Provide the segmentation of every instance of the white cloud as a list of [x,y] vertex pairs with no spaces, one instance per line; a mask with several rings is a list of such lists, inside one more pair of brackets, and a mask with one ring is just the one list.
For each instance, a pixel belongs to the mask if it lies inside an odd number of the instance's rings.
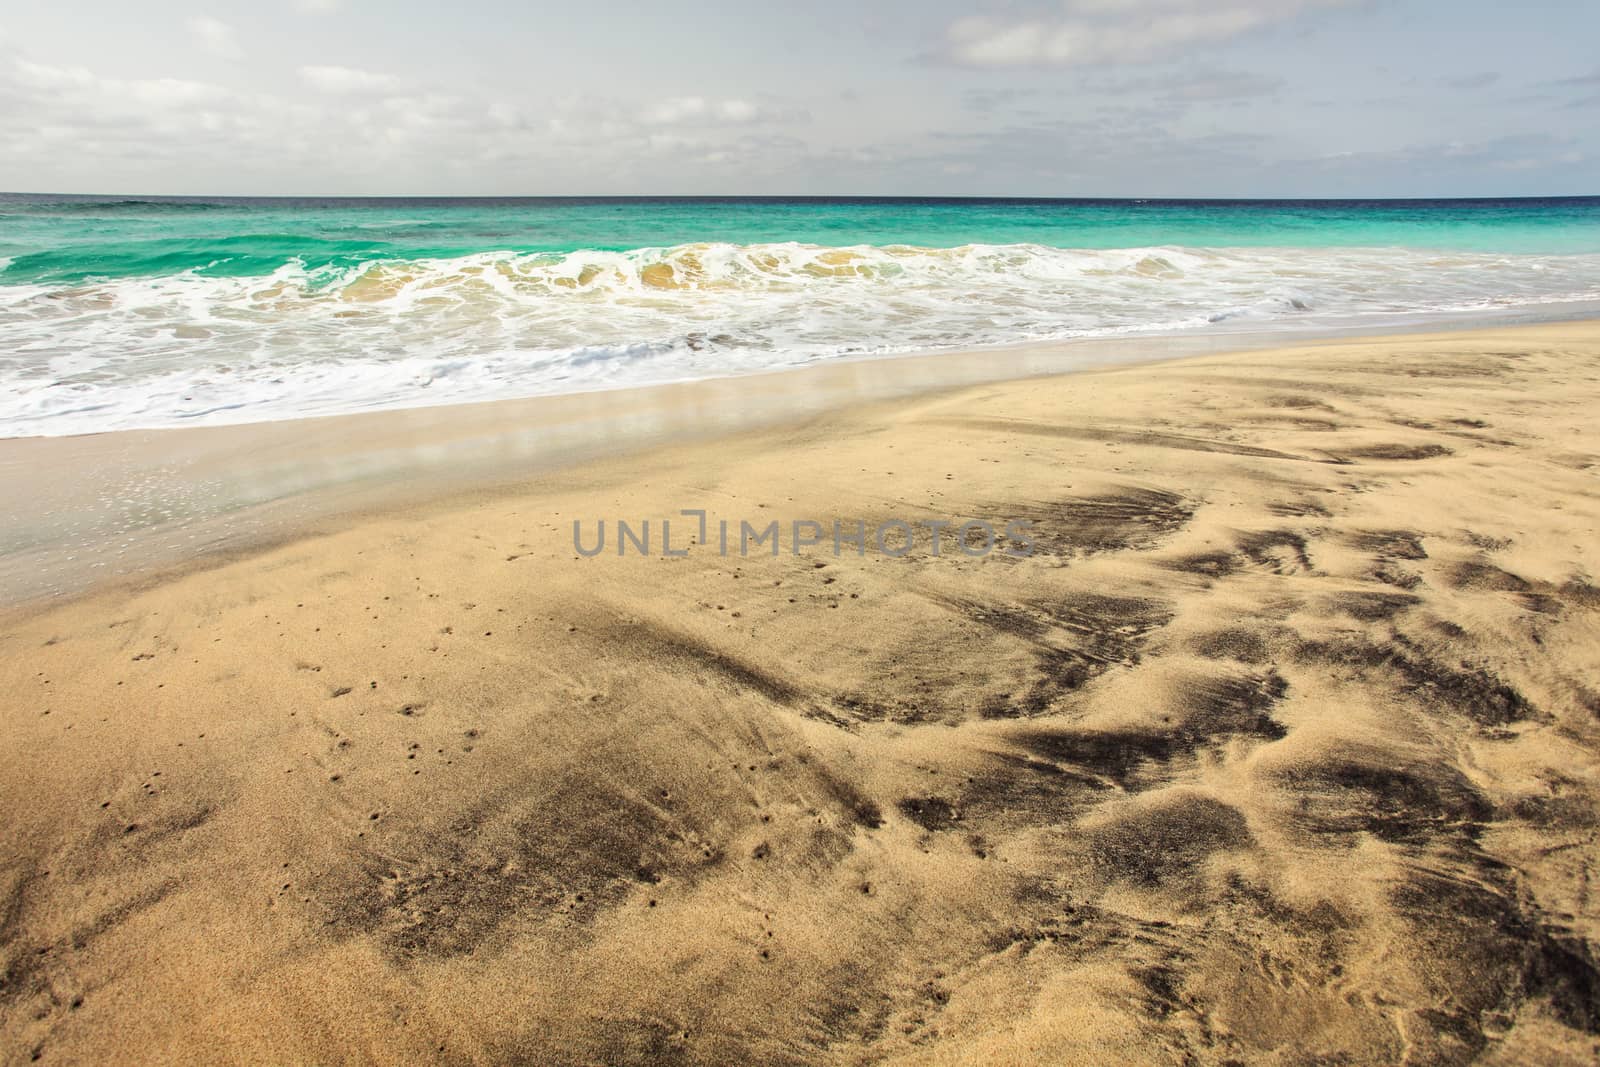
[[[980,74],[888,61],[863,78],[856,51],[838,46],[840,27],[769,21],[764,10],[707,44],[702,64],[678,64],[669,80],[647,61],[660,28],[680,26],[692,4],[637,20],[639,33],[620,43],[604,7],[576,8],[559,27],[540,19],[535,5],[502,5],[504,18],[393,25],[380,42],[342,22],[380,9],[354,0],[280,0],[282,18],[246,21],[240,6],[188,0],[130,60],[125,45],[147,22],[132,5],[95,2],[78,39],[40,31],[66,18],[0,15],[0,166],[0,188],[221,192],[732,192],[1341,194],[1559,191],[1594,187],[1599,142],[1579,116],[1599,106],[1600,72],[1580,46],[1594,3],[1573,5],[1572,31],[1546,49],[1496,50],[1492,29],[1504,22],[1485,0],[1440,25],[1395,0],[977,0],[968,3],[862,4],[845,28],[889,59],[932,47],[943,61],[984,66]],[[1502,148],[1540,180],[1509,179],[1487,158],[1439,152],[1437,165],[1370,157],[1336,172],[1297,163],[1325,146],[1373,150],[1432,140],[1479,144],[1509,130],[1571,135],[1578,149]],[[189,15],[214,15],[256,63],[221,61],[202,43],[230,36],[189,26]],[[285,64],[263,62],[310,32],[321,47]],[[597,41],[616,54],[602,78],[584,54]],[[1275,137],[1265,148],[1218,139],[1242,131]],[[1350,33],[1351,13],[1371,8],[1371,35]],[[437,61],[425,70],[402,59],[429,44]],[[775,31],[750,66],[753,29]]]
[[298,70],[301,79],[315,89],[327,93],[345,95],[368,95],[392,93],[400,87],[400,81],[392,76],[339,66],[302,66]]
[[100,105],[119,110],[177,107],[219,100],[227,94],[220,87],[200,82],[169,78],[134,80],[101,78],[83,67],[61,67],[18,59],[12,65],[11,81],[18,87],[57,95],[65,101],[74,98],[96,101]]
[[697,174],[694,168],[726,165],[730,159],[778,170],[803,152],[803,145],[773,135],[766,117],[805,115],[785,101],[689,96],[660,101],[655,122],[640,113],[638,101],[589,94],[521,99],[470,87],[432,89],[379,73],[335,66],[307,66],[296,73],[309,93],[248,91],[178,78],[128,79],[105,77],[83,66],[44,63],[0,52],[0,180],[0,188],[75,189],[90,175],[96,187],[143,191],[307,190],[302,175],[315,174],[312,192],[418,191],[434,186],[480,188],[484,176],[533,174],[557,187],[593,188],[595,173],[628,174],[636,159],[648,154],[673,174]]
[[1311,9],[1342,6],[1355,0],[1066,0],[1059,12],[1032,17],[971,16],[957,20],[947,28],[944,58],[963,65],[985,67],[1090,65],[1148,61],[1179,54],[1193,47],[1219,44],[1260,28],[1287,21]]
[[202,49],[222,58],[237,59],[243,55],[243,50],[237,40],[233,27],[222,21],[209,16],[197,16],[188,20],[187,27],[191,35]]
[[743,99],[711,100],[696,96],[663,99],[646,110],[644,117],[648,123],[663,125],[704,124],[739,124],[752,122],[762,117],[762,110],[757,105]]
[[807,122],[811,117],[808,111],[773,97],[764,96],[759,99],[737,98],[710,98],[699,96],[682,96],[657,100],[638,114],[637,121],[653,127],[665,126],[710,129],[759,126],[772,127]]

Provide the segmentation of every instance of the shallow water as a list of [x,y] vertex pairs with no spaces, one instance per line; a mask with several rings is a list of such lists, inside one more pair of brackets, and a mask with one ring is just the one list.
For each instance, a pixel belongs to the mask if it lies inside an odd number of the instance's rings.
[[58,435],[116,429],[235,423],[590,390],[752,373],[835,359],[1075,338],[1266,329],[1276,332],[1410,323],[1461,312],[1492,316],[1600,297],[1600,198],[1489,201],[1225,202],[914,200],[292,200],[0,196],[0,435]]

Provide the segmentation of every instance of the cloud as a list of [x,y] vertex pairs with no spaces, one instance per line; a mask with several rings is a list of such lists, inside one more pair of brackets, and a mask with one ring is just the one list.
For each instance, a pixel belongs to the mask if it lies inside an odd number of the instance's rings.
[[1238,174],[1253,174],[1263,162],[1281,156],[1286,147],[1270,134],[1238,131],[1184,132],[1165,120],[1159,109],[1106,104],[1073,114],[1015,123],[988,122],[979,128],[935,133],[930,146],[898,146],[860,161],[840,158],[835,166],[865,175],[888,169],[905,188],[931,193],[939,192],[937,175],[966,174],[992,188],[1022,195],[1092,196],[1239,195]]
[[299,77],[311,87],[325,93],[340,95],[377,95],[396,92],[400,87],[399,79],[392,76],[342,66],[324,65],[298,67]]
[[309,14],[328,14],[339,10],[342,5],[341,0],[294,0],[294,7],[301,12]]
[[1574,138],[1544,133],[1510,134],[1473,142],[1460,140],[1417,144],[1385,151],[1344,152],[1298,161],[1304,165],[1327,171],[1339,171],[1366,176],[1395,172],[1411,175],[1467,171],[1488,174],[1539,171],[1557,172],[1561,169],[1590,166],[1595,158]]
[[17,58],[12,65],[10,83],[16,88],[56,95],[63,104],[76,100],[91,100],[114,111],[121,111],[192,106],[219,100],[227,95],[225,90],[212,84],[172,78],[130,80],[102,78],[81,67],[60,67]]
[[753,101],[741,98],[713,99],[697,96],[681,96],[657,101],[645,109],[641,117],[646,124],[657,126],[704,126],[708,127],[786,124],[805,120],[810,116],[802,110],[785,107],[771,101]]
[[307,92],[238,90],[198,80],[111,78],[77,65],[43,63],[0,51],[0,187],[100,191],[356,193],[482,189],[487,179],[502,188],[532,174],[543,190],[641,192],[637,160],[648,157],[679,183],[673,189],[736,192],[738,176],[760,172],[779,182],[783,167],[805,153],[803,144],[782,134],[778,124],[805,113],[779,97],[721,98],[704,95],[659,100],[653,114],[641,114],[638,100],[585,93],[518,98],[484,88],[413,85],[385,74],[338,66],[309,66],[296,72]]
[[1192,47],[1220,44],[1252,31],[1288,21],[1314,9],[1343,6],[1355,0],[1066,0],[1059,11],[1024,17],[971,16],[956,20],[947,29],[941,59],[961,65],[977,67],[1082,66],[1151,61],[1179,54]]
[[964,91],[962,101],[965,109],[984,116],[1004,115],[1014,119],[1046,119],[1068,113],[1082,113],[1089,108],[1110,106],[1126,110],[1137,109],[1146,121],[1167,121],[1204,105],[1234,105],[1280,93],[1284,85],[1282,79],[1248,72],[1207,68],[1192,68],[1159,75],[1132,77],[1114,77],[1096,74],[1080,76],[1071,85],[1048,88],[975,88]]
[[645,111],[644,117],[647,122],[664,125],[672,125],[713,121],[748,122],[757,114],[755,105],[743,100],[712,101],[702,97],[690,96],[670,98],[657,102]]
[[[550,77],[543,71],[436,66],[425,73],[397,65],[393,50],[331,52],[275,67],[253,63],[227,67],[196,47],[182,15],[174,21],[182,56],[148,56],[142,70],[173,77],[115,76],[87,61],[0,49],[0,188],[83,191],[223,193],[614,193],[665,192],[1133,195],[1409,195],[1580,190],[1594,186],[1600,142],[1577,118],[1600,90],[1593,63],[1507,66],[1491,88],[1459,95],[1445,85],[1466,82],[1486,59],[1445,50],[1391,76],[1370,73],[1377,56],[1358,41],[1348,62],[1295,64],[1283,57],[1280,38],[1343,8],[1285,0],[1255,24],[1270,36],[1253,55],[1192,43],[1176,47],[1180,60],[1151,66],[1087,65],[974,73],[897,67],[847,99],[850,71],[817,70],[813,79],[787,78],[779,66],[745,81],[720,67],[702,79],[682,70],[669,88],[655,87],[649,77]],[[1252,0],[1157,0],[1064,4],[1057,0],[984,0],[963,7],[1001,22],[1091,25],[1099,36],[1185,15],[1267,7]],[[1576,143],[1492,141],[1497,134],[1542,130]],[[239,20],[237,38],[259,59],[260,45]],[[949,20],[937,14],[918,32],[939,37]],[[1408,76],[1404,106],[1384,102],[1398,87]]]
[[[1040,89],[1006,87],[1004,88],[982,88],[966,90],[963,94],[963,103],[968,109],[983,114],[991,114],[1034,102],[1045,95]],[[1048,94],[1054,98],[1065,94],[1058,92]]]
[[187,21],[187,30],[202,49],[218,57],[229,59],[237,59],[243,55],[243,50],[237,40],[233,27],[222,21],[209,16],[195,16]]
[[1446,79],[1444,83],[1446,87],[1459,90],[1472,90],[1484,88],[1497,82],[1501,76],[1498,72],[1486,71]]
[[1208,102],[1233,101],[1272,95],[1283,87],[1283,79],[1241,71],[1202,68],[1180,71],[1157,77],[1134,78],[1100,83],[1097,87],[1098,91],[1119,96],[1141,96],[1167,101]]

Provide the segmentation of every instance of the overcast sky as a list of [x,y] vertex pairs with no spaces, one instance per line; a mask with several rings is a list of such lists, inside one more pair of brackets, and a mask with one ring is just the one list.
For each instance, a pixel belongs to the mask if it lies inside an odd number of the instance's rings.
[[611,1],[591,4],[492,0],[283,0],[277,3],[63,0],[0,6],[0,189],[15,191],[278,194],[952,194],[1096,196],[1382,196],[1600,193],[1600,2],[1592,0],[1002,0]]

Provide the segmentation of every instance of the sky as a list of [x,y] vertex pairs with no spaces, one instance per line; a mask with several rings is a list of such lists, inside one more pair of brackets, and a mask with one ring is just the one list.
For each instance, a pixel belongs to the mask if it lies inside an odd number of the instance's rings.
[[608,0],[607,4],[413,0],[290,0],[241,2],[60,0],[52,4],[0,3],[0,190],[140,194],[336,195],[890,195],[1297,197],[1563,195],[1600,194],[1600,5],[1596,0],[871,0],[762,3],[751,0]]

